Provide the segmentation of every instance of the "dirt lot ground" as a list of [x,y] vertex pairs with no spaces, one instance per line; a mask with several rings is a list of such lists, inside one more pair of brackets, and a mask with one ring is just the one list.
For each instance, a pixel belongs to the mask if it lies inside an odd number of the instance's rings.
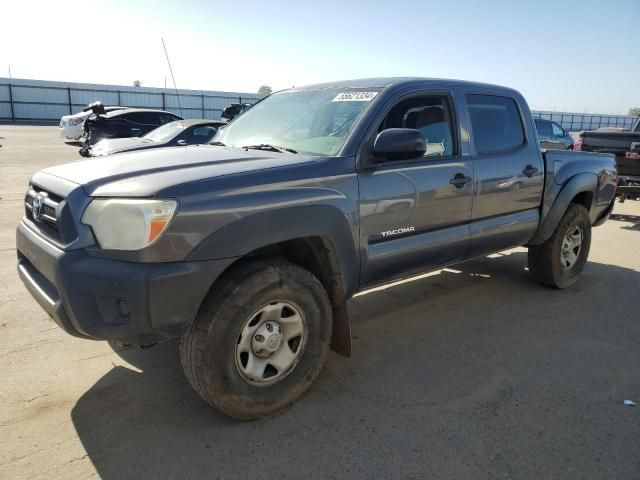
[[[309,394],[280,417],[244,424],[227,419],[204,404],[188,386],[179,365],[175,342],[145,350],[126,350],[115,353],[106,343],[78,340],[59,331],[27,293],[16,275],[14,229],[21,216],[23,193],[30,174],[46,166],[79,158],[75,149],[60,142],[55,127],[0,126],[0,211],[0,457],[0,479],[145,478],[306,478],[639,479],[640,471],[640,202],[618,205],[611,220],[594,231],[591,259],[579,284],[567,291],[550,290],[534,284],[525,270],[526,250],[517,249],[426,276],[422,279],[355,298],[350,304],[354,334],[354,357],[348,360],[332,354],[322,375]],[[623,399],[637,400],[638,408],[623,406]]]

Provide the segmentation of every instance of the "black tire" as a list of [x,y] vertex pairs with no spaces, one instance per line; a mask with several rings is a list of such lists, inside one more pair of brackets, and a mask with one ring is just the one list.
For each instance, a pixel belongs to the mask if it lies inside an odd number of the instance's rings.
[[[569,287],[577,282],[586,263],[590,247],[591,237],[591,226],[588,212],[584,206],[572,203],[567,209],[551,237],[542,244],[529,246],[528,253],[528,264],[530,272],[542,284],[560,289]],[[582,242],[575,262],[572,266],[563,268],[561,253],[565,236],[572,227],[579,227],[582,237]]]
[[[274,414],[290,405],[306,392],[320,372],[327,356],[332,330],[332,310],[328,296],[319,280],[309,272],[295,265],[282,261],[262,261],[246,263],[235,267],[221,278],[207,296],[189,332],[180,341],[180,356],[184,371],[191,385],[205,401],[227,415],[241,420],[251,420]],[[236,347],[239,343],[239,335],[247,319],[262,306],[267,305],[277,300],[292,301],[302,310],[308,328],[305,346],[292,370],[275,384],[257,386],[248,383],[240,374],[236,365]]]

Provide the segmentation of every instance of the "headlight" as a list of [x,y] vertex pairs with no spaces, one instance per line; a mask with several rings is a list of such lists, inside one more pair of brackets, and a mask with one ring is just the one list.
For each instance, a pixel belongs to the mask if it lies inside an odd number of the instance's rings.
[[98,242],[103,249],[126,250],[138,250],[150,245],[158,240],[169,224],[175,212],[177,205],[176,200],[138,199],[95,199],[87,207],[82,217],[82,223],[88,225],[92,228]]

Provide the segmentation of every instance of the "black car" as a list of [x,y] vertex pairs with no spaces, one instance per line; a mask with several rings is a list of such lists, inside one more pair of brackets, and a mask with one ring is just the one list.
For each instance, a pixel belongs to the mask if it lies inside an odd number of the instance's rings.
[[178,120],[182,120],[182,117],[169,112],[159,110],[130,108],[123,110],[119,110],[103,113],[97,113],[95,109],[85,122],[84,127],[85,144],[80,153],[85,157],[88,153],[87,148],[105,138],[115,138],[138,137],[146,134],[164,124]]
[[119,138],[105,138],[88,149],[88,156],[102,156],[121,152],[162,147],[207,144],[226,122],[221,120],[193,119],[174,121],[161,126],[141,137]]

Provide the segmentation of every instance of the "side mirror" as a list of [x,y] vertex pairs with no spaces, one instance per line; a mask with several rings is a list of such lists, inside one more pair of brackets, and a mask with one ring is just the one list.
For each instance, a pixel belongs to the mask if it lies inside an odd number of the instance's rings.
[[426,144],[420,132],[416,129],[400,128],[393,128],[384,130],[378,134],[373,146],[373,154],[381,159],[392,160],[405,160],[417,158],[423,156],[426,151]]

